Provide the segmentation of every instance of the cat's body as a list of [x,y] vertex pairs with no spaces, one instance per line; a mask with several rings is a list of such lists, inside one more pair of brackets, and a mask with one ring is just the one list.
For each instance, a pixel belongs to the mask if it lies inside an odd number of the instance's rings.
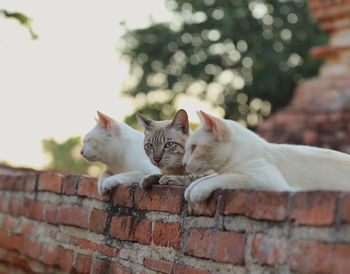
[[197,180],[185,190],[185,198],[193,202],[199,202],[208,198],[214,189],[231,189],[244,188],[277,191],[322,190],[350,191],[350,155],[331,150],[299,145],[273,144],[267,142],[257,135],[233,121],[220,119],[202,112],[198,114],[202,121],[200,126],[187,141],[184,162],[190,172],[195,173],[201,173],[211,168],[218,174],[210,177]]
[[122,122],[118,122],[103,114],[98,112],[99,119],[96,126],[84,137],[83,144],[81,151],[81,155],[90,162],[99,161],[105,164],[105,168],[100,175],[98,181],[98,192],[102,195],[119,184],[127,184],[139,182],[146,175],[160,172],[157,168],[150,163],[143,149],[143,134],[133,129],[129,126]]
[[186,186],[201,176],[190,175],[185,169],[183,165],[183,158],[185,151],[185,144],[190,134],[188,118],[187,114],[184,110],[180,109],[176,114],[172,120],[156,121],[150,119],[138,113],[137,114],[140,122],[144,125],[145,129],[144,147],[145,152],[152,163],[160,169],[161,174],[155,174],[147,176],[141,181],[140,185],[144,188],[148,188],[154,183]]

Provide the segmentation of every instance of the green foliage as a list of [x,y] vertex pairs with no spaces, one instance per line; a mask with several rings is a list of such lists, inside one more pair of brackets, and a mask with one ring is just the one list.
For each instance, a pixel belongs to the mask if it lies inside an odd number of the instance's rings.
[[[81,141],[81,137],[77,136],[75,137],[71,137],[63,142],[58,142],[53,138],[49,138],[42,140],[42,145],[44,152],[49,155],[50,161],[47,168],[53,170],[60,172],[66,173],[85,174],[89,174],[96,175],[97,171],[101,169],[101,165],[97,164],[91,164],[82,159],[79,153],[82,146]],[[91,172],[91,167],[94,166],[95,172]]]
[[8,18],[12,18],[16,20],[21,24],[26,27],[29,31],[31,35],[33,40],[35,40],[39,38],[39,37],[33,30],[31,24],[31,20],[29,17],[22,13],[18,12],[10,12],[6,10],[2,9],[0,9],[0,14],[2,14],[6,17]]
[[[183,93],[209,102],[225,111],[225,118],[240,120],[252,126],[275,110],[287,104],[298,81],[316,74],[322,61],[311,58],[308,52],[310,47],[325,43],[328,38],[326,34],[321,33],[310,14],[305,0],[229,0],[225,1],[213,0],[166,0],[166,6],[174,13],[174,19],[169,23],[155,23],[144,29],[128,30],[123,39],[122,53],[130,65],[130,77],[127,85],[123,88],[123,92],[134,99],[138,110],[154,119],[168,118],[176,112],[176,101]],[[134,115],[126,118],[126,122],[132,124],[136,122]]]

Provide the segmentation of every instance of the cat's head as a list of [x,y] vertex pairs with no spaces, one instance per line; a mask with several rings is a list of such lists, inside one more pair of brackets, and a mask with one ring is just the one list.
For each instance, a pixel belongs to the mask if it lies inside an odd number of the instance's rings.
[[200,126],[195,130],[186,143],[186,151],[183,163],[188,172],[195,174],[202,174],[211,170],[218,172],[227,160],[232,149],[230,146],[231,134],[232,136],[230,129],[224,120],[220,118],[212,116],[202,111],[197,113],[201,121]]
[[88,161],[92,162],[99,161],[105,163],[110,162],[112,157],[111,153],[115,150],[116,142],[117,138],[120,134],[120,130],[121,130],[116,121],[104,114],[97,112],[98,114],[97,125],[88,133],[86,135],[83,140],[83,145],[80,152],[83,157]]
[[181,108],[176,114],[173,120],[157,121],[152,120],[138,113],[137,116],[141,124],[143,124],[145,129],[144,146],[145,151],[152,164],[156,166],[161,170],[163,174],[175,174],[179,175],[184,174],[185,170],[182,163],[185,150],[185,143],[189,135],[189,126],[188,117],[186,111]]

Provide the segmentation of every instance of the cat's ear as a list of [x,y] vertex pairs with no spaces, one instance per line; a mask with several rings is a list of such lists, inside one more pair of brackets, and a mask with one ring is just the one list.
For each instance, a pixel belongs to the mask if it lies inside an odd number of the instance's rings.
[[152,122],[154,121],[144,116],[138,112],[136,112],[136,117],[137,115],[138,120],[142,126],[143,125],[146,128],[144,129],[148,129],[152,128]]
[[225,121],[220,118],[215,117],[202,111],[196,114],[198,114],[200,118],[205,130],[214,134],[215,138],[219,141],[228,141],[231,135],[229,127],[226,125]]
[[99,119],[100,120],[97,120],[100,126],[109,130],[112,129],[112,119],[106,115],[98,111],[97,112]]
[[177,130],[181,130],[184,134],[188,134],[189,130],[189,127],[188,116],[185,110],[181,109],[179,110],[178,110],[173,119],[171,125],[173,127]]

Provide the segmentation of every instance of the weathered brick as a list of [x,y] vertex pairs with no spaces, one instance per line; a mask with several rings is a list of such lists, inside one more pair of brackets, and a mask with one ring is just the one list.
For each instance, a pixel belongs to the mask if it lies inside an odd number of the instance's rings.
[[348,192],[344,198],[342,202],[341,209],[341,213],[340,217],[342,222],[349,223],[350,223],[350,195]]
[[58,193],[62,192],[61,191],[61,187],[62,183],[63,175],[53,172],[44,172],[39,175],[39,179],[38,188],[39,191],[48,191]]
[[45,244],[43,248],[42,258],[42,262],[49,265],[57,265],[59,264],[60,254],[60,249],[58,246],[49,244]]
[[38,234],[38,226],[27,222],[22,222],[20,226],[21,232],[23,234],[28,235],[32,235],[34,236]]
[[73,268],[73,261],[74,255],[72,250],[64,249],[65,248],[60,248],[60,253],[59,264],[60,268],[70,273]]
[[5,218],[3,220],[2,224],[2,228],[4,228],[6,230],[11,231],[17,227],[18,227],[19,221],[19,219],[17,218],[13,218],[9,216],[5,216]]
[[348,273],[350,266],[350,246],[346,244],[328,244],[315,241],[305,241],[299,240],[293,242],[291,246],[290,257],[289,263],[292,270],[301,273]]
[[112,194],[113,200],[113,205],[116,206],[133,207],[134,200],[133,187],[134,186],[130,185],[125,184],[123,185],[119,185],[114,189]]
[[90,273],[90,270],[92,262],[92,256],[90,255],[77,254],[75,264],[75,269],[77,273]]
[[96,199],[103,201],[109,201],[110,199],[110,195],[101,196],[98,192],[97,183],[97,178],[92,177],[83,175],[79,178],[78,193],[79,194],[77,195],[84,196]]
[[98,259],[95,258],[92,263],[91,269],[91,273],[95,273],[114,274],[131,274],[131,270],[117,263],[115,263],[111,261],[106,260]]
[[118,248],[114,248],[103,244],[97,244],[96,246],[96,250],[101,253],[110,257],[117,257],[119,252],[119,250]]
[[113,216],[111,222],[110,233],[111,237],[113,237],[122,240],[130,241],[134,241],[143,244],[150,244],[152,235],[152,221],[148,220],[141,219],[129,216],[123,216],[121,217],[117,216]]
[[291,214],[290,218],[300,224],[305,225],[315,225],[313,226],[331,225],[335,222],[336,210],[338,195],[339,194],[335,192],[331,192],[314,191],[310,192],[299,192],[295,194],[292,201]]
[[164,273],[172,273],[172,271],[174,263],[169,262],[162,260],[150,257],[145,257],[144,266],[153,270],[158,271]]
[[184,242],[183,251],[184,253],[198,257],[203,258],[209,258],[210,256],[209,251],[212,238],[213,231],[208,229],[198,228],[191,228],[185,232],[184,237],[183,244]]
[[254,235],[252,242],[251,251],[251,255],[255,258],[261,263],[271,265],[281,264],[285,263],[287,256],[287,241],[285,237],[275,238],[277,237],[272,237],[261,234]]
[[66,195],[76,195],[78,187],[79,179],[79,175],[69,175],[71,174],[64,176],[62,183],[62,193]]
[[24,199],[23,214],[25,216],[28,218],[39,220],[43,219],[42,218],[43,208],[43,204],[42,202],[38,200]]
[[233,264],[244,265],[245,259],[244,252],[245,254],[246,236],[247,235],[231,231],[216,231],[214,235],[214,241],[212,253],[211,258],[212,259],[218,262],[230,263]]
[[36,185],[38,178],[38,174],[27,174],[25,178],[25,183],[24,190],[28,192],[34,192],[36,187]]
[[23,213],[23,199],[21,198],[11,198],[9,202],[9,206],[8,211],[11,215],[16,216],[16,217],[22,215]]
[[47,223],[54,224],[58,224],[58,220],[59,206],[51,203],[46,202],[45,204],[44,202],[44,219]]
[[182,210],[184,202],[184,187],[155,185],[149,190],[143,190],[142,188],[138,187],[135,192],[135,205],[137,209],[163,211],[171,213],[175,213],[179,214]]
[[8,175],[10,176],[6,176],[3,182],[3,189],[13,191],[22,191],[24,190],[25,182],[25,177],[22,175]]
[[75,238],[73,242],[74,245],[77,246],[82,249],[89,249],[93,251],[95,251],[97,248],[97,243],[84,239],[80,238]]
[[20,236],[16,234],[9,233],[3,230],[0,230],[0,246],[5,248],[8,249],[15,250],[19,250],[20,246]]
[[107,221],[108,213],[102,210],[96,209],[92,209],[90,215],[90,231],[97,233],[103,234],[105,230],[107,223]]
[[174,265],[173,270],[173,274],[209,274],[209,271],[197,269],[192,267],[188,267],[175,264]]
[[20,244],[19,251],[24,254],[34,259],[40,259],[41,251],[42,253],[42,244],[38,242],[30,240],[28,237],[22,236],[20,240]]
[[175,223],[171,222],[165,223],[157,221],[154,225],[153,234],[153,242],[157,245],[165,246],[167,247],[171,247],[175,249],[179,248],[181,230],[181,226],[179,223]]
[[88,228],[89,220],[89,211],[87,208],[78,206],[73,204],[61,204],[59,207],[59,217],[60,223],[68,225],[71,225],[80,227],[84,228]]
[[225,191],[224,190],[220,208],[220,213],[226,215],[237,214],[260,220],[282,221],[286,219],[287,215],[288,193],[278,192],[257,191],[249,190],[235,190],[233,191]]

